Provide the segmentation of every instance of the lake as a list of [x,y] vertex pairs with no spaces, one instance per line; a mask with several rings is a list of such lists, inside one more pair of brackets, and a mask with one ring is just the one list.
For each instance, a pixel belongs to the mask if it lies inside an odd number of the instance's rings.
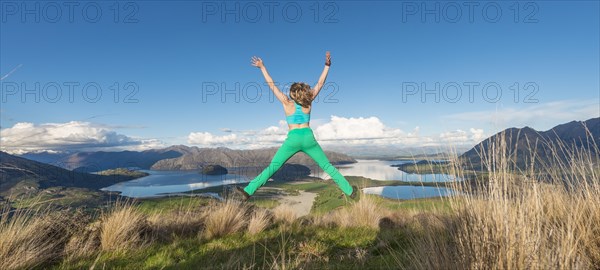
[[[343,176],[361,176],[376,180],[397,180],[411,182],[443,182],[460,180],[462,179],[456,179],[456,177],[445,174],[412,174],[403,172],[396,167],[391,167],[391,165],[408,163],[413,161],[411,160],[398,160],[394,161],[374,160],[357,160],[358,162],[353,164],[345,165],[338,167],[338,169]],[[311,175],[325,179],[330,179],[328,175],[322,171]]]
[[123,196],[139,198],[146,197],[154,197],[163,195],[166,193],[177,193],[216,186],[220,186],[230,184],[245,183],[252,180],[244,176],[232,174],[222,175],[203,175],[198,173],[198,171],[168,171],[146,170],[139,170],[150,174],[150,175],[129,181],[119,183],[102,189],[106,191],[115,191],[120,192]]
[[[223,185],[245,183],[252,180],[246,176],[234,174],[207,176],[199,174],[198,171],[170,171],[140,170],[151,175],[144,177],[129,181],[118,183],[101,190],[121,192],[123,196],[139,198],[163,196],[167,193],[176,193]],[[405,173],[390,165],[403,163],[407,161],[357,160],[357,163],[340,166],[339,170],[343,175],[350,176],[360,176],[378,180],[392,180],[411,181],[436,182],[453,181],[454,177],[442,174],[432,174],[418,175]],[[386,197],[391,196],[391,191],[398,198],[407,199],[419,196],[418,198],[439,196],[435,191],[436,187],[393,186],[391,187],[373,187],[365,189],[365,192],[376,192],[381,189],[380,195]],[[326,173],[321,172],[311,175],[325,179],[330,179]]]
[[380,187],[372,187],[364,188],[363,191],[366,194],[373,194],[392,199],[402,199],[406,200],[411,199],[448,196],[455,194],[454,190],[447,188],[434,187],[420,186],[384,186]]

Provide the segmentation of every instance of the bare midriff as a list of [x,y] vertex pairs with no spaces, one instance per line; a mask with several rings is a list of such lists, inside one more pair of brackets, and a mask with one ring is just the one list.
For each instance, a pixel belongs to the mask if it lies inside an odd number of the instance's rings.
[[288,124],[289,130],[300,128],[302,128],[309,127],[309,123],[304,123],[302,124]]

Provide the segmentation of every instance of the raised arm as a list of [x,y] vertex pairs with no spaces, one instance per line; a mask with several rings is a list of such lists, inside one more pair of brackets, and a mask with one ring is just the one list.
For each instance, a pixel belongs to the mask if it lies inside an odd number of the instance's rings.
[[265,66],[261,58],[254,56],[252,58],[252,65],[256,67],[260,68],[264,77],[270,88],[273,92],[277,98],[279,100],[283,103],[287,102],[289,101],[287,96],[282,92],[280,90],[274,83]]
[[316,85],[313,88],[313,99],[315,99],[321,90],[326,80],[329,70],[331,63],[331,58],[330,53],[328,50],[326,53],[326,57],[325,66]]

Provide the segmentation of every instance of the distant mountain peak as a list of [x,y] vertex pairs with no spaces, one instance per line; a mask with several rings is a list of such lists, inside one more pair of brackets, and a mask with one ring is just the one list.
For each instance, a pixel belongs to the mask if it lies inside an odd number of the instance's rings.
[[[481,163],[480,148],[488,149],[488,146],[499,139],[501,135],[505,135],[505,139],[510,142],[506,142],[508,153],[514,153],[516,157],[515,163],[518,168],[523,169],[532,162],[525,161],[533,155],[532,151],[536,151],[535,155],[539,160],[535,161],[543,163],[554,157],[550,155],[564,155],[564,153],[553,153],[553,149],[550,149],[550,145],[556,148],[562,145],[569,147],[574,147],[590,151],[597,156],[598,145],[590,145],[589,142],[594,141],[600,145],[600,117],[589,119],[585,121],[572,121],[558,125],[546,131],[538,131],[528,126],[521,128],[511,127],[495,134],[476,145],[468,151],[462,154],[459,158],[466,162],[465,164],[473,164],[476,169],[485,169]],[[593,140],[589,140],[590,134]]]

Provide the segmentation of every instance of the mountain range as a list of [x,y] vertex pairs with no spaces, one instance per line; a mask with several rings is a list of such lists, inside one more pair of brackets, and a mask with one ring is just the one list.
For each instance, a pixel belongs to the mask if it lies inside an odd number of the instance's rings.
[[[278,148],[269,148],[250,150],[236,150],[222,147],[216,148],[205,148],[189,147],[180,145],[172,147],[184,153],[179,157],[160,160],[150,167],[151,169],[160,170],[190,170],[195,169],[204,164],[218,164],[225,167],[264,167],[268,165]],[[325,153],[332,164],[337,165],[353,163],[357,162],[355,159],[347,155],[335,152],[325,151]],[[304,165],[313,168],[316,166],[315,162],[305,154],[301,152],[289,159],[287,163]]]
[[[0,194],[15,187],[22,187],[24,182],[30,183],[23,188],[30,189],[42,189],[56,186],[98,189],[129,179],[122,176],[107,176],[86,173],[82,171],[97,171],[122,167],[136,167],[144,169],[169,170],[191,170],[200,168],[207,164],[216,164],[226,167],[265,167],[277,149],[271,148],[252,150],[236,150],[225,148],[201,148],[176,145],[166,148],[143,151],[101,152],[88,152],[68,154],[33,153],[19,157],[0,151]],[[563,161],[568,162],[568,157],[558,149],[556,145],[562,145],[566,148],[590,152],[595,166],[599,165],[600,118],[593,118],[585,121],[574,121],[556,126],[546,131],[537,131],[529,127],[506,129],[484,140],[468,151],[459,156],[459,160],[471,168],[478,170],[487,170],[486,162],[481,162],[489,148],[505,136],[507,144],[507,154],[514,162],[517,168],[524,169],[532,163],[531,157],[535,156],[534,165],[545,167],[554,157],[558,157]],[[357,162],[351,157],[341,153],[325,151],[332,164],[343,164]],[[290,159],[287,163],[300,164],[311,168],[316,168],[314,161],[304,154],[300,153]],[[58,165],[54,166],[46,163]]]
[[532,166],[539,169],[543,169],[557,162],[569,162],[569,156],[562,151],[589,151],[590,155],[597,165],[600,158],[599,159],[600,135],[600,117],[598,118],[592,118],[585,121],[573,121],[563,124],[558,125],[546,131],[537,131],[530,127],[526,126],[522,128],[509,128],[497,133],[481,142],[468,151],[459,156],[459,160],[462,162],[463,166],[477,170],[487,170],[489,162],[485,161],[489,158],[489,152],[493,145],[498,146],[498,143],[504,138],[506,145],[506,156],[512,160],[510,165],[520,169],[530,168]]
[[0,196],[6,196],[10,192],[14,193],[16,192],[13,188],[18,187],[27,190],[35,190],[58,186],[65,187],[75,187],[93,189],[99,189],[120,182],[132,179],[132,177],[120,176],[111,175],[111,176],[91,174],[73,171],[44,163],[31,160],[16,156],[0,151]]
[[[164,170],[196,170],[207,164],[216,164],[225,167],[266,167],[278,148],[269,148],[250,150],[236,150],[223,147],[215,148],[203,148],[175,145],[166,148],[141,151],[99,152],[82,152],[69,154],[37,153],[30,153],[22,155],[22,157],[58,166],[66,169],[84,172],[91,172],[124,167],[135,167],[143,169]],[[332,164],[337,165],[341,164],[356,163],[355,159],[347,155],[335,152],[324,151]],[[303,153],[298,153],[290,159],[287,163],[301,164],[312,168],[316,166],[313,160]]]

